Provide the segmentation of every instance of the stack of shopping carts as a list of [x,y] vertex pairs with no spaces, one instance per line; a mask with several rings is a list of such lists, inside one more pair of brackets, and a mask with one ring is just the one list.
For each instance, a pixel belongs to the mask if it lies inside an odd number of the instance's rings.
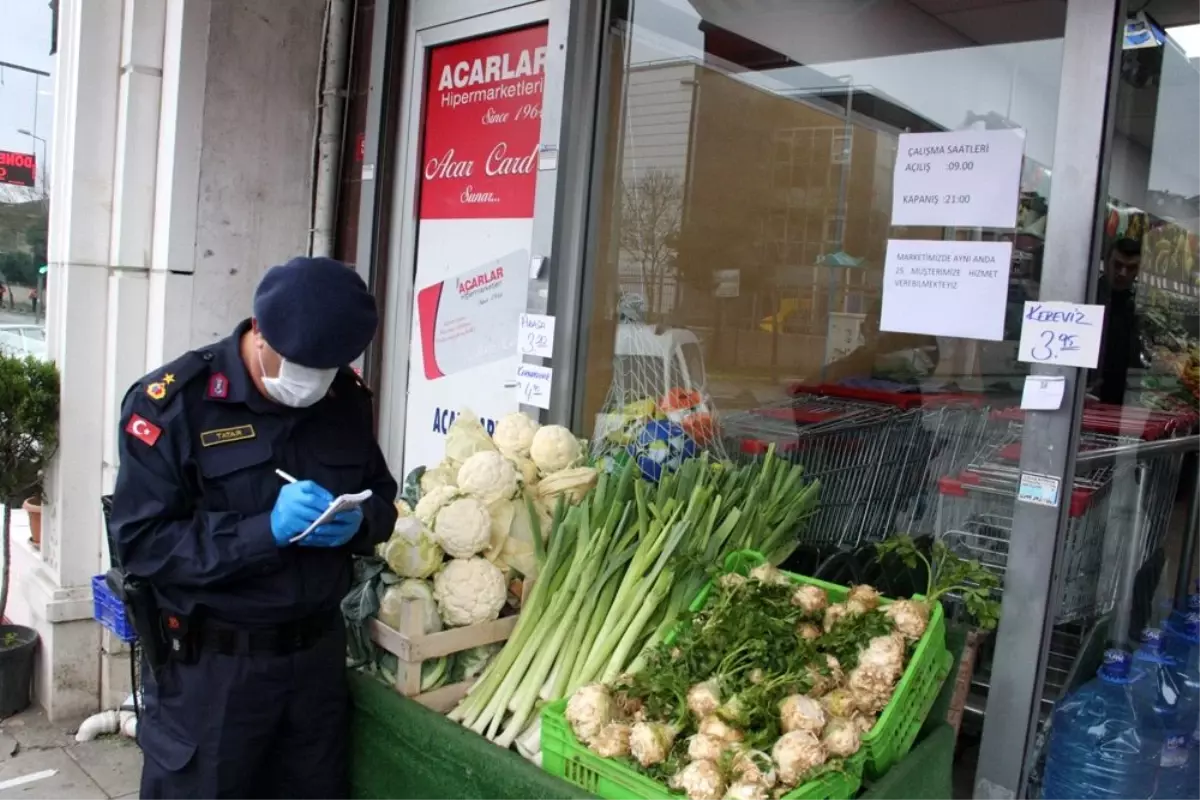
[[793,386],[789,398],[778,405],[722,415],[721,424],[729,453],[745,458],[761,456],[773,444],[778,454],[803,465],[809,478],[820,481],[820,507],[805,529],[804,543],[851,548],[901,532],[916,534],[932,528],[936,508],[930,501],[937,476],[962,468],[975,449],[988,418],[978,396],[889,392],[840,386]]
[[[1138,445],[1191,430],[1195,423],[1194,415],[1182,415],[1123,407],[1095,405],[1084,410],[1079,442],[1079,453],[1128,447],[1129,457],[1113,459],[1078,471],[1067,505],[1068,521],[1064,554],[1060,567],[1063,577],[1057,603],[1056,622],[1060,624],[1106,613],[1115,598],[1115,540],[1104,536],[1112,518],[1111,500],[1114,488],[1131,479],[1133,467],[1143,461],[1148,477],[1137,529],[1141,539],[1140,557],[1144,560],[1159,547],[1170,517],[1183,455],[1138,456]],[[938,482],[939,497],[937,528],[939,536],[950,549],[965,557],[977,559],[1004,580],[1019,482],[1024,411],[1009,409],[992,413],[983,444],[963,470],[943,476]]]

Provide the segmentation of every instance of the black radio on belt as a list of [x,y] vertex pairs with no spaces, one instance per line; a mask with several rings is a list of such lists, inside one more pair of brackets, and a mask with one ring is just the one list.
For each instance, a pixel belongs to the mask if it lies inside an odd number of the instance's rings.
[[199,652],[198,639],[188,617],[172,613],[163,613],[162,618],[162,627],[170,653],[170,658],[185,664],[191,664],[197,662]]

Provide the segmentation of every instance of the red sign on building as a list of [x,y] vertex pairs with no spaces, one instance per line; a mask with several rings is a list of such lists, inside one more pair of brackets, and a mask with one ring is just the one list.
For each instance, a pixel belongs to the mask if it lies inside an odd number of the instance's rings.
[[420,219],[472,219],[531,218],[533,214],[548,27],[543,25],[439,47],[431,53],[426,96],[420,204]]
[[36,160],[34,155],[9,151],[0,150],[0,183],[31,187],[35,186],[36,170]]

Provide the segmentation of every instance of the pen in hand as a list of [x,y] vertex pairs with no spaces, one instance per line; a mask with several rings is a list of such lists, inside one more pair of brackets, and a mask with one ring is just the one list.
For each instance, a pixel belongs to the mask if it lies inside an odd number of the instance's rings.
[[288,473],[280,469],[276,469],[275,472],[279,477],[288,483],[294,484],[299,481],[294,477]]

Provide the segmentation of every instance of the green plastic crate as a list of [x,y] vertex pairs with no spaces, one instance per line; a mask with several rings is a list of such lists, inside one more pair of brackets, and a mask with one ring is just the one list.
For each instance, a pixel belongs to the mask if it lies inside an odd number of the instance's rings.
[[[909,752],[950,670],[952,658],[945,644],[946,622],[941,604],[937,603],[932,610],[925,634],[918,643],[889,703],[870,731],[863,735],[861,753],[865,754],[865,776],[871,779],[877,779]],[[766,563],[765,557],[755,551],[743,551],[728,555],[725,564],[726,571],[746,574],[755,566]],[[825,590],[833,602],[841,602],[848,596],[850,588],[791,573],[784,573],[794,582],[815,585]],[[702,589],[690,607],[693,612],[702,609],[711,591],[711,583]],[[892,601],[885,598],[882,602],[886,605]]]
[[[573,784],[598,797],[609,800],[677,800],[683,794],[674,794],[665,786],[640,773],[632,766],[621,761],[602,758],[589,750],[577,740],[565,719],[567,700],[559,700],[543,708],[541,730],[542,765],[544,770]],[[864,758],[861,750],[854,757],[846,759],[844,771],[829,772],[796,788],[784,796],[785,800],[849,800],[857,794],[862,782]]]

